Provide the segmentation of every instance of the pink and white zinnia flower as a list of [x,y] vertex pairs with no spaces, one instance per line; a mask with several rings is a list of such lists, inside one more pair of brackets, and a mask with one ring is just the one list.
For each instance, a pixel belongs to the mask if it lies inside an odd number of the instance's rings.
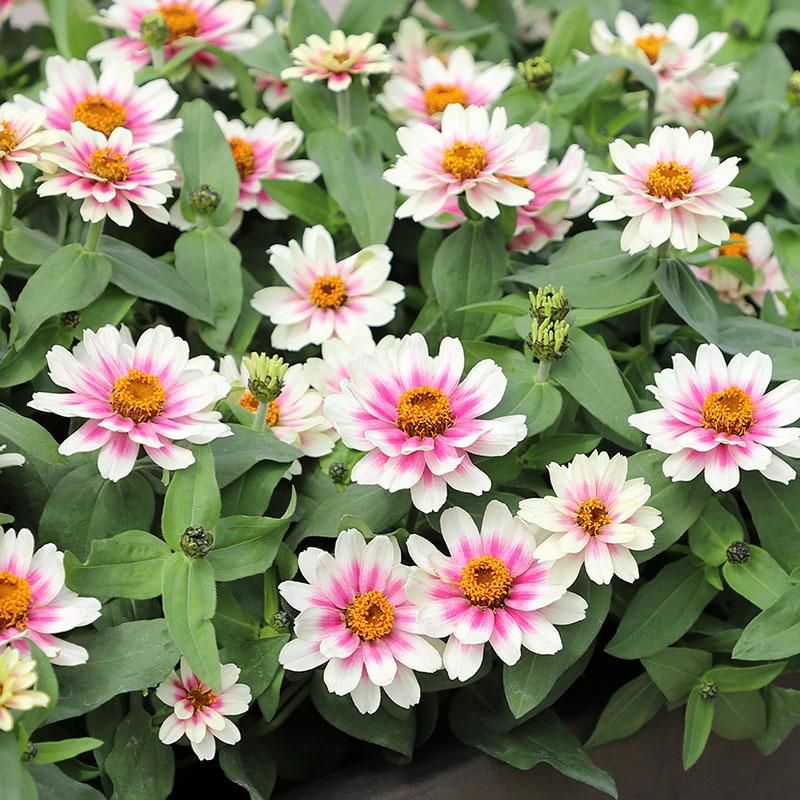
[[340,30],[333,30],[328,41],[316,34],[310,35],[307,40],[293,49],[291,53],[295,65],[284,69],[280,75],[283,80],[301,79],[305,82],[327,81],[328,89],[335,92],[344,91],[352,84],[352,76],[392,72],[392,61],[384,44],[372,44],[374,37],[372,33],[365,33],[358,35],[346,35]]
[[48,159],[61,168],[61,172],[44,180],[37,190],[40,197],[64,194],[73,199],[83,199],[80,210],[82,220],[94,223],[109,218],[118,225],[126,227],[132,224],[134,204],[149,217],[159,222],[169,223],[169,215],[164,206],[172,191],[169,183],[175,179],[176,173],[170,167],[174,158],[172,152],[163,148],[134,148],[133,136],[128,128],[118,127],[107,137],[102,133],[89,128],[81,122],[72,122],[71,133],[65,136],[62,147],[48,155]]
[[428,37],[428,32],[414,16],[408,16],[401,20],[397,31],[394,35],[394,44],[390,47],[390,52],[394,59],[393,74],[404,78],[416,84],[420,81],[421,64],[429,57],[439,55],[445,60],[447,56],[434,46]]
[[26,109],[15,103],[8,102],[0,105],[0,182],[8,189],[18,189],[23,183],[24,175],[20,164],[30,164],[44,171],[52,171],[50,164],[51,148],[61,140],[62,134],[58,131],[42,130],[46,117],[44,111],[34,108]]
[[278,659],[286,669],[301,672],[325,665],[324,682],[330,692],[339,696],[350,695],[357,709],[363,714],[375,713],[380,704],[381,687],[394,703],[405,709],[416,705],[420,698],[420,687],[413,671],[432,673],[441,668],[441,655],[435,644],[421,635],[417,621],[417,608],[406,598],[405,586],[410,570],[402,565],[399,546],[392,536],[377,535],[367,544],[359,531],[351,529],[339,533],[334,556],[317,548],[309,548],[298,556],[299,569],[308,583],[285,581],[278,586],[285,601],[300,612],[294,623],[295,639],[285,644]]
[[237,683],[241,670],[233,663],[221,665],[221,688],[219,692],[215,692],[194,674],[185,659],[181,659],[180,675],[174,673],[157,687],[156,695],[165,704],[173,707],[173,711],[163,722],[159,731],[159,738],[164,744],[171,745],[185,735],[199,761],[210,760],[215,756],[217,739],[226,744],[233,745],[240,741],[241,733],[228,716],[244,714],[252,700],[250,688],[246,684]]
[[648,144],[637,144],[634,148],[620,138],[609,144],[610,157],[623,174],[590,172],[590,185],[613,199],[594,208],[589,215],[593,221],[610,221],[630,217],[621,237],[621,248],[627,252],[634,253],[669,242],[676,248],[691,252],[698,248],[699,238],[717,245],[729,237],[729,228],[722,218],[745,219],[742,209],[753,203],[748,190],[729,186],[738,173],[738,157],[731,157],[722,162],[712,154],[714,142],[711,132],[697,131],[690,136],[685,129],[660,126],[653,130]]
[[244,210],[257,209],[261,215],[269,219],[285,219],[289,217],[289,211],[271,197],[262,184],[262,180],[288,180],[309,183],[314,181],[320,174],[319,168],[314,161],[306,159],[290,159],[303,143],[303,132],[295,123],[264,117],[252,127],[247,127],[240,119],[228,120],[221,111],[215,111],[214,118],[227,139],[240,179],[240,190],[236,208]]
[[694,365],[682,354],[673,355],[673,367],[654,374],[655,386],[647,386],[663,408],[631,415],[630,424],[648,434],[647,443],[656,450],[670,454],[663,464],[664,474],[676,481],[690,481],[702,471],[707,484],[715,491],[729,491],[739,484],[739,470],[759,471],[768,479],[787,484],[796,477],[795,470],[775,453],[800,458],[800,427],[786,427],[800,418],[800,380],[790,380],[767,392],[772,376],[772,362],[769,356],[756,350],[748,355],[737,353],[727,365],[719,348],[712,344],[700,344]]
[[514,665],[520,660],[522,647],[534,653],[553,654],[562,649],[562,641],[555,626],[573,623],[585,618],[587,602],[578,595],[567,591],[568,583],[553,581],[549,566],[538,562],[534,556],[536,541],[534,533],[520,517],[513,517],[506,505],[492,500],[485,509],[480,532],[469,513],[457,507],[447,509],[440,517],[441,531],[450,555],[444,555],[426,539],[413,533],[408,540],[408,552],[419,568],[408,581],[407,594],[419,608],[419,626],[427,635],[448,638],[444,653],[444,665],[451,680],[466,681],[477,672],[482,662],[485,644],[489,645],[505,664]]
[[342,383],[341,393],[325,398],[324,410],[347,446],[367,453],[353,468],[352,479],[355,483],[381,486],[391,492],[410,489],[412,503],[425,513],[439,510],[445,502],[448,487],[479,496],[491,488],[490,478],[472,462],[470,456],[503,456],[526,437],[525,416],[519,415],[480,419],[500,403],[508,383],[500,367],[490,359],[483,360],[474,366],[463,381],[464,353],[460,340],[448,337],[442,340],[438,355],[431,358],[423,334],[413,333],[389,347],[378,346],[374,354],[357,356],[351,364],[350,377]]
[[[323,342],[321,347],[322,353],[322,358],[311,357],[305,363],[305,371],[310,383],[323,397],[340,392],[342,381],[350,377],[350,364],[355,357],[362,354],[373,354],[377,346],[372,337],[354,340],[351,344],[338,339],[330,339]],[[394,341],[394,337],[388,336],[381,340],[381,346],[388,346]]]
[[54,636],[94,622],[101,614],[101,604],[97,599],[80,597],[65,586],[64,556],[50,543],[44,545],[34,553],[34,538],[30,530],[23,528],[17,533],[12,529],[0,533],[0,647],[13,641],[13,646],[27,652],[26,640],[32,642],[56,665],[71,666],[87,663],[89,655],[85,649]]
[[47,707],[52,699],[44,692],[33,690],[37,680],[36,662],[31,658],[25,657],[16,648],[0,645],[0,732],[12,731],[14,724],[13,711],[26,711],[38,707]]
[[184,469],[196,461],[191,451],[175,444],[176,439],[201,445],[232,433],[213,406],[228,394],[230,386],[213,368],[213,361],[207,356],[189,357],[189,345],[164,325],[144,331],[135,346],[127,329],[107,325],[95,332],[88,330],[71,353],[61,346],[54,346],[47,354],[50,377],[56,385],[69,389],[68,393],[36,392],[28,405],[37,410],[89,420],[58,446],[62,455],[99,450],[98,465],[101,476],[116,482],[131,473],[141,445],[152,460],[166,470]]
[[539,559],[551,563],[551,579],[570,585],[575,579],[584,563],[589,578],[597,584],[609,584],[615,574],[628,583],[639,578],[638,564],[630,551],[648,550],[656,543],[652,531],[663,523],[658,509],[645,505],[652,491],[643,478],[627,479],[627,459],[618,453],[611,459],[607,453],[594,451],[590,456],[579,454],[565,467],[552,462],[548,468],[555,495],[520,501],[519,513],[522,518],[550,534],[540,540],[534,555]]
[[270,262],[287,286],[262,288],[254,294],[250,304],[276,326],[271,337],[272,346],[279,349],[298,350],[309,344],[319,344],[333,337],[349,342],[371,338],[370,328],[386,325],[394,318],[396,305],[405,295],[401,285],[388,279],[391,268],[392,252],[384,245],[372,245],[344,259],[337,261],[333,239],[324,226],[318,225],[304,230],[302,244],[292,239],[287,245],[273,245],[269,250]]
[[448,105],[455,103],[464,106],[490,106],[494,104],[514,77],[515,71],[508,63],[484,66],[476,65],[471,52],[466,47],[458,47],[449,54],[446,64],[436,56],[428,57],[421,63],[419,83],[400,76],[393,77],[384,85],[382,94],[376,98],[392,118],[399,122],[417,121],[438,126],[442,113]]
[[657,122],[671,122],[691,129],[706,128],[710,113],[722,107],[729,91],[738,78],[738,74],[733,63],[720,67],[709,65],[698,70],[686,78],[672,82],[656,96]]
[[540,168],[545,160],[541,152],[531,148],[528,142],[528,130],[519,125],[507,126],[507,117],[504,108],[496,108],[490,117],[486,108],[450,104],[442,114],[441,131],[422,122],[398,129],[397,138],[405,153],[399,157],[395,165],[384,172],[384,178],[397,186],[408,198],[396,211],[397,218],[411,217],[417,222],[436,215],[447,209],[448,202],[463,194],[468,205],[484,217],[493,218],[500,214],[499,204],[519,207],[534,199],[531,190],[518,184],[518,179],[523,179]]

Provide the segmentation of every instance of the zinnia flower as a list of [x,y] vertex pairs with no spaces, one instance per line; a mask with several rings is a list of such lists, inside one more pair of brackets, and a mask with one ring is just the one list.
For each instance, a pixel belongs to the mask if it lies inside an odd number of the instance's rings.
[[426,59],[431,56],[437,56],[443,59],[448,58],[445,53],[437,51],[429,40],[427,31],[415,17],[408,16],[401,20],[397,31],[394,35],[394,42],[389,51],[394,58],[393,74],[405,78],[414,83],[419,83],[421,66]]
[[534,559],[535,533],[500,501],[491,501],[485,509],[480,532],[469,513],[457,507],[447,509],[440,517],[441,532],[450,554],[444,555],[423,537],[413,534],[408,539],[408,552],[420,569],[414,572],[407,584],[407,594],[419,608],[419,626],[427,635],[448,638],[444,653],[444,665],[450,678],[465,681],[477,672],[482,662],[484,647],[487,643],[505,664],[513,665],[520,659],[522,647],[534,653],[553,654],[562,648],[561,638],[555,626],[573,623],[585,618],[587,604],[583,598],[566,590],[569,584],[552,580],[549,566]]
[[390,273],[392,253],[384,244],[370,246],[342,260],[337,260],[332,237],[323,226],[318,225],[304,230],[302,244],[292,239],[288,245],[273,245],[269,250],[270,262],[287,286],[259,289],[252,298],[251,306],[268,317],[275,326],[271,339],[272,346],[279,349],[298,350],[309,344],[319,344],[333,337],[350,342],[371,337],[370,328],[386,325],[395,317],[395,307],[404,297],[403,286],[387,279]]
[[[691,267],[697,277],[712,286],[724,302],[736,304],[747,313],[753,313],[753,307],[746,298],[752,300],[758,307],[762,306],[767,293],[787,292],[790,288],[781,270],[780,264],[774,254],[773,242],[766,226],[760,222],[754,222],[744,234],[734,232],[730,234],[730,241],[711,253],[711,258],[736,256],[747,260],[753,269],[755,282],[752,286],[746,284],[734,273],[712,262],[708,267]],[[774,297],[775,304],[783,314],[787,310],[780,298]]]
[[13,730],[14,720],[12,711],[25,711],[37,707],[47,707],[51,701],[48,695],[42,692],[33,690],[37,680],[36,663],[33,659],[25,657],[15,648],[0,646],[0,731],[7,732]]
[[[142,23],[144,18],[158,12],[163,18],[169,33],[163,49],[165,61],[173,58],[189,43],[188,37],[218,47],[227,52],[243,51],[257,45],[258,37],[245,29],[256,7],[254,3],[241,0],[113,0],[110,7],[99,12],[104,25],[123,30],[123,35],[109,39],[90,48],[87,56],[92,60],[104,60],[108,58],[123,58],[134,72],[151,63],[151,50],[142,37]],[[216,56],[200,50],[191,57],[191,63],[202,76],[219,87],[233,86],[235,79]]]
[[0,182],[8,189],[17,189],[22,185],[24,177],[20,164],[31,164],[42,170],[49,170],[50,154],[47,150],[61,140],[62,135],[59,131],[42,130],[45,120],[45,113],[37,109],[24,109],[18,104],[8,102],[0,105]]
[[345,90],[352,84],[352,75],[366,75],[390,72],[392,68],[392,62],[384,44],[373,44],[373,33],[365,33],[358,35],[346,35],[340,30],[336,30],[331,33],[329,42],[316,34],[312,34],[302,43],[292,50],[291,54],[294,61],[294,66],[284,69],[281,74],[282,80],[301,79],[305,82],[327,81],[328,89],[336,92]]
[[207,356],[189,357],[189,345],[164,325],[146,330],[135,345],[127,329],[107,325],[95,332],[86,329],[82,340],[71,353],[58,344],[47,353],[50,379],[56,384],[68,389],[68,393],[35,392],[29,405],[34,409],[89,420],[58,446],[62,455],[99,450],[98,467],[103,478],[117,481],[129,474],[133,468],[141,445],[156,464],[167,470],[183,469],[195,462],[192,451],[174,444],[175,439],[202,444],[232,433],[213,406],[229,393],[229,383],[213,371],[213,361]]
[[709,65],[696,71],[689,77],[671,82],[664,90],[658,93],[655,106],[658,122],[673,122],[691,129],[704,128],[711,111],[722,107],[729,91],[738,78],[738,74],[733,63],[720,67]]
[[800,418],[800,380],[790,380],[767,392],[772,375],[772,362],[769,356],[756,350],[748,355],[737,353],[727,365],[719,348],[712,344],[700,344],[694,365],[682,354],[673,355],[673,367],[654,374],[655,386],[647,386],[663,408],[631,415],[630,424],[648,434],[647,443],[656,450],[670,454],[663,464],[664,474],[676,481],[690,481],[702,471],[707,484],[715,491],[729,491],[739,483],[739,470],[758,470],[768,479],[787,484],[796,477],[795,471],[775,453],[800,458],[800,427],[785,427]]
[[[53,544],[47,543],[34,553],[34,539],[30,530],[23,528],[17,533],[12,529],[0,533],[0,647],[10,642],[27,653],[26,639],[30,641],[42,650],[53,664],[68,666],[83,664],[90,658],[85,649],[54,636],[91,623],[100,616],[101,605],[97,599],[80,597],[66,587],[62,553]],[[0,677],[0,693],[3,682]]]
[[178,96],[165,79],[153,80],[140,87],[135,85],[133,73],[128,64],[120,59],[109,59],[103,63],[98,78],[88,63],[77,59],[68,60],[60,56],[52,56],[45,64],[47,87],[40,95],[42,107],[18,94],[15,100],[21,104],[26,103],[47,110],[47,127],[70,132],[73,121],[82,122],[89,128],[109,136],[118,127],[128,128],[133,136],[133,148],[170,142],[182,129],[182,119],[164,120],[177,103]]
[[423,334],[413,333],[389,347],[378,346],[374,354],[357,356],[351,363],[350,378],[343,382],[341,392],[325,398],[324,410],[347,446],[367,453],[353,468],[351,479],[358,484],[379,485],[391,492],[410,489],[412,503],[425,513],[439,510],[445,502],[448,487],[479,496],[491,488],[490,478],[471,461],[470,455],[489,456],[505,455],[526,436],[525,416],[519,415],[480,419],[501,401],[508,383],[500,367],[490,359],[484,359],[474,366],[463,381],[464,353],[460,340],[448,337],[443,339],[437,357],[430,357]]
[[240,179],[240,190],[236,208],[244,210],[256,209],[267,219],[287,219],[290,212],[273,199],[263,187],[261,182],[266,179],[289,180],[311,183],[320,175],[319,167],[310,159],[289,159],[299,148],[303,139],[303,132],[295,123],[264,117],[254,127],[248,127],[240,120],[228,120],[221,111],[216,111],[214,115],[229,144]]
[[441,668],[441,656],[435,644],[420,634],[415,606],[406,598],[405,585],[410,569],[400,564],[400,549],[393,537],[378,535],[367,544],[359,531],[351,529],[339,533],[334,556],[317,548],[309,548],[298,556],[299,569],[308,583],[285,581],[278,586],[285,602],[300,612],[294,623],[295,639],[285,645],[279,655],[280,664],[291,671],[306,671],[325,664],[324,682],[330,692],[339,696],[350,695],[357,709],[363,714],[372,714],[379,708],[381,686],[392,701],[401,707],[408,708],[419,703],[421,691],[413,670],[430,674]]
[[508,126],[504,108],[495,109],[490,118],[486,108],[451,104],[445,108],[441,120],[441,131],[420,122],[398,130],[397,138],[405,153],[398,158],[395,166],[385,171],[384,178],[397,186],[408,198],[395,213],[398,218],[412,217],[416,222],[435,216],[445,209],[449,200],[463,194],[470,207],[485,217],[494,218],[500,213],[499,205],[520,206],[533,200],[533,193],[518,182],[543,166],[545,160],[541,152],[530,148],[528,141],[528,130],[519,125]]
[[164,206],[172,191],[169,183],[176,178],[175,170],[169,169],[174,157],[169,150],[161,148],[148,148],[134,149],[133,136],[128,128],[116,127],[107,138],[103,133],[89,128],[81,122],[72,122],[71,134],[66,134],[62,147],[48,155],[48,159],[61,168],[62,172],[44,180],[37,189],[40,196],[50,196],[64,194],[73,199],[83,199],[80,210],[83,221],[98,222],[108,217],[119,226],[130,226],[133,219],[133,204],[155,221],[169,223],[169,215]]
[[717,245],[729,237],[729,228],[722,218],[746,219],[741,209],[753,204],[748,190],[729,186],[738,173],[738,157],[731,157],[722,162],[711,154],[714,145],[712,133],[699,130],[690,136],[685,129],[660,126],[653,130],[648,144],[638,144],[634,148],[620,138],[608,145],[611,158],[623,175],[590,172],[590,184],[602,193],[613,196],[611,200],[594,208],[589,215],[593,221],[608,221],[631,217],[621,236],[621,248],[632,254],[670,241],[674,247],[691,252],[697,249],[699,238]]
[[[348,343],[338,339],[330,339],[322,343],[322,358],[309,358],[305,364],[305,371],[310,383],[323,397],[340,392],[343,379],[350,378],[350,364],[355,357],[362,354],[373,354],[377,346],[371,338],[364,337]],[[394,337],[388,336],[381,340],[381,346],[388,346],[391,342],[395,341]]]
[[199,760],[212,760],[216,752],[216,739],[232,746],[241,740],[241,732],[227,716],[245,714],[252,699],[250,688],[246,684],[237,683],[241,670],[233,663],[221,665],[221,689],[216,693],[194,674],[185,659],[181,659],[179,675],[173,672],[170,677],[157,687],[156,695],[165,704],[173,707],[173,711],[163,722],[159,731],[159,738],[166,745],[172,744],[185,735]]
[[437,125],[445,108],[453,103],[465,106],[490,106],[494,104],[514,77],[515,71],[508,63],[477,67],[470,51],[464,47],[458,47],[449,54],[446,63],[436,56],[426,58],[421,64],[419,83],[400,76],[392,77],[385,85],[377,100],[396,121],[416,121]]
[[556,495],[520,501],[519,514],[524,520],[546,530],[550,535],[540,540],[534,556],[542,561],[551,562],[551,579],[570,585],[575,579],[584,563],[589,579],[599,584],[609,584],[615,574],[628,583],[639,578],[638,566],[631,552],[650,549],[656,541],[651,531],[662,524],[660,511],[645,505],[652,491],[643,478],[627,479],[627,459],[618,453],[611,459],[607,453],[594,451],[590,456],[578,455],[565,467],[552,462],[547,468]]
[[[254,89],[262,92],[262,100],[268,111],[274,112],[288,101],[291,96],[288,83],[282,80],[279,75],[272,74],[260,69],[254,69],[250,71],[255,77]],[[274,23],[264,15],[257,15],[253,17],[252,26],[253,31],[259,40],[259,44],[269,37],[277,32]]]

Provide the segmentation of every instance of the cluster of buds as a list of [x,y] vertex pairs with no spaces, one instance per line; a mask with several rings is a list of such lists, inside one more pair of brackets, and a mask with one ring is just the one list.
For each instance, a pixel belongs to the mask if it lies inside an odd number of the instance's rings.
[[790,106],[796,106],[800,105],[800,71],[794,71],[790,77],[786,85],[786,99]]
[[289,367],[280,356],[276,355],[269,357],[264,353],[253,353],[248,356],[243,357],[242,361],[249,375],[248,388],[255,398],[261,403],[269,403],[275,400],[280,394],[283,388],[284,377]]
[[529,292],[530,310],[532,320],[531,331],[526,340],[535,358],[541,362],[551,362],[562,358],[569,345],[568,335],[570,327],[565,318],[570,310],[570,305],[564,294],[563,287],[557,290],[550,286],[546,286],[535,292]]
[[180,545],[182,550],[187,557],[194,559],[205,558],[213,548],[214,544],[214,537],[212,532],[207,530],[201,526],[190,526],[181,534],[180,541]]
[[529,89],[542,92],[546,91],[552,83],[553,77],[553,70],[552,66],[548,60],[540,56],[536,56],[518,64],[518,71]]

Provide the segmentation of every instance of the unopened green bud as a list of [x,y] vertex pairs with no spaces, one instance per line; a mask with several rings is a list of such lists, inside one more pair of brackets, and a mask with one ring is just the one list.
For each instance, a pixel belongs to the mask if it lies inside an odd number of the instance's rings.
[[703,700],[710,701],[715,698],[719,691],[720,690],[716,682],[704,680],[698,688],[699,694]]
[[534,319],[531,328],[531,333],[527,340],[528,345],[532,351],[535,358],[541,362],[549,362],[561,359],[566,351],[569,343],[568,336],[570,325],[562,320],[545,319],[541,321]]
[[748,33],[748,29],[746,23],[740,19],[736,19],[730,23],[729,28],[732,37],[736,39],[743,39],[747,37]]
[[553,78],[553,70],[552,66],[548,60],[540,56],[536,56],[518,64],[518,71],[530,90],[544,91],[551,85]]
[[22,755],[22,760],[26,762],[31,761],[37,757],[38,753],[38,748],[36,744],[32,742],[28,742]]
[[532,316],[539,321],[550,319],[557,321],[565,318],[569,312],[571,307],[564,293],[563,286],[557,290],[549,285],[534,292],[529,292],[529,298]]
[[800,105],[800,71],[794,71],[787,82],[786,89],[786,98],[788,103],[792,106],[796,106]]
[[182,551],[190,558],[197,559],[206,557],[213,548],[214,544],[214,537],[212,532],[206,530],[201,526],[192,526],[187,528],[181,536],[180,543]]
[[729,545],[726,551],[726,558],[729,563],[736,564],[746,563],[751,558],[751,553],[749,545],[742,541],[738,541]]
[[291,631],[291,616],[285,611],[279,609],[272,617],[270,624],[274,630],[280,633],[287,633]]
[[169,38],[169,28],[164,17],[160,12],[156,11],[148,14],[143,17],[141,22],[140,29],[141,38],[149,47],[160,48],[166,44]]
[[274,401],[279,395],[282,390],[284,377],[289,367],[280,356],[274,355],[269,357],[264,353],[253,353],[248,356],[243,357],[242,361],[249,375],[248,387],[250,391],[259,402],[268,403]]
[[218,208],[221,198],[220,193],[210,186],[206,184],[200,184],[190,194],[190,203],[194,212],[203,216],[209,216]]
[[81,315],[80,311],[70,311],[62,314],[61,316],[61,320],[64,326],[68,328],[77,328],[81,321]]
[[349,482],[349,469],[343,462],[335,462],[329,465],[328,472],[330,477],[333,482],[339,484],[344,484]]

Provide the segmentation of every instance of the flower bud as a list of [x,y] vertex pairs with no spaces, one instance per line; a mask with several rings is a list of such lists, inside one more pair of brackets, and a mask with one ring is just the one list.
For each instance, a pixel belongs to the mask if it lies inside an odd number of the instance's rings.
[[705,680],[699,685],[698,690],[700,695],[703,700],[710,701],[715,698],[719,691],[717,683]]
[[69,311],[61,314],[61,321],[64,326],[68,328],[77,328],[81,321],[81,315],[80,311]]
[[745,39],[748,35],[748,29],[746,24],[743,20],[735,19],[729,25],[729,30],[733,39]]
[[335,462],[329,465],[328,472],[330,477],[333,482],[337,484],[344,484],[349,483],[349,469],[343,462]]
[[532,316],[539,321],[550,319],[557,321],[565,319],[571,307],[564,293],[563,286],[557,290],[548,284],[534,292],[529,292],[529,298]]
[[529,89],[543,92],[551,85],[553,78],[553,70],[552,66],[548,60],[540,56],[536,56],[518,64],[518,72],[526,83]]
[[561,359],[566,351],[569,343],[568,336],[570,325],[562,320],[555,321],[551,319],[541,321],[534,319],[532,323],[530,334],[526,341],[536,359],[541,362],[549,362]]
[[206,530],[201,526],[189,526],[181,536],[180,541],[181,548],[185,555],[194,559],[206,557],[213,548],[214,544],[214,537],[212,532]]
[[204,216],[209,216],[216,210],[219,205],[221,198],[220,193],[210,186],[206,184],[202,184],[195,187],[190,194],[190,201],[191,207],[195,213]]
[[145,15],[142,19],[140,27],[140,32],[142,40],[150,47],[157,48],[161,48],[167,43],[169,36],[169,28],[164,17],[160,12],[156,11]]
[[790,106],[796,106],[800,105],[800,71],[794,71],[790,77],[786,85],[786,99]]
[[748,544],[742,541],[735,542],[728,546],[726,553],[727,562],[734,564],[739,564],[747,562],[751,556],[750,548]]
[[278,397],[283,387],[283,380],[289,367],[280,356],[274,355],[270,358],[264,353],[251,352],[249,356],[243,357],[242,361],[249,375],[248,387],[250,391],[259,402],[270,403]]
[[270,625],[276,632],[283,633],[287,633],[291,632],[292,626],[290,614],[283,610],[279,610],[271,617]]

